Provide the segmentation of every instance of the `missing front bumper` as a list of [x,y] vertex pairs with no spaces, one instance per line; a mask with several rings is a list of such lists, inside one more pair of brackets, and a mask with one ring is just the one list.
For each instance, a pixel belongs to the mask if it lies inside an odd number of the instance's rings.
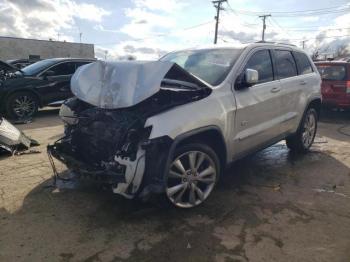
[[97,183],[107,184],[111,186],[114,193],[122,195],[127,198],[134,198],[139,191],[143,178],[145,167],[145,151],[141,148],[139,149],[135,160],[130,160],[129,158],[115,157],[114,161],[109,163],[103,163],[103,167],[98,168],[91,166],[84,162],[77,160],[73,153],[67,149],[64,143],[57,142],[53,145],[48,145],[47,150],[48,156],[54,173],[55,181],[58,179],[62,180],[66,180],[65,178],[61,178],[56,168],[53,158],[54,158],[66,165],[68,169],[69,169],[75,173],[78,179],[91,180]]
[[63,147],[61,143],[56,143],[53,145],[48,145],[47,150],[48,156],[54,173],[55,179],[65,179],[60,177],[58,172],[57,172],[55,164],[52,157],[56,159],[67,166],[67,168],[71,170],[76,173],[79,179],[91,180],[95,182],[103,183],[113,185],[126,182],[125,177],[125,171],[126,167],[121,165],[116,166],[108,165],[104,168],[98,168],[92,167],[85,163],[74,158],[69,152],[65,152],[62,148]]

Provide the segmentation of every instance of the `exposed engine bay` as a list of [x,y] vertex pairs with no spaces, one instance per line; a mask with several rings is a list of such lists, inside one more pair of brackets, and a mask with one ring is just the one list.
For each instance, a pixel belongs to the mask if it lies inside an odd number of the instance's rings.
[[0,81],[5,81],[7,79],[14,78],[18,76],[15,72],[19,71],[17,70],[19,69],[5,62],[0,60]]
[[129,107],[112,109],[100,107],[84,101],[78,97],[67,100],[60,110],[60,115],[65,124],[65,136],[52,145],[48,146],[49,155],[59,160],[80,177],[92,178],[111,185],[114,192],[132,198],[139,191],[144,174],[150,165],[154,168],[163,152],[154,152],[158,150],[169,150],[170,145],[169,138],[161,138],[156,141],[148,140],[152,127],[145,127],[146,120],[150,117],[161,113],[177,106],[196,101],[208,96],[212,91],[207,84],[198,79],[177,65],[173,63],[168,72],[162,78],[159,89],[156,93],[136,104]]

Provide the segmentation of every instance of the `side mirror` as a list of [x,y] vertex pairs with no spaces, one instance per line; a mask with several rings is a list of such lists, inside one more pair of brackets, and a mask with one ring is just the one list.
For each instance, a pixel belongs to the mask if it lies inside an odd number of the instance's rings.
[[247,68],[244,72],[243,72],[237,80],[235,85],[235,89],[239,90],[244,89],[250,87],[254,85],[258,82],[259,76],[259,74],[257,70]]
[[257,70],[251,69],[248,68],[248,70],[247,68],[244,74],[245,74],[245,81],[244,81],[246,85],[250,87],[251,86],[255,85],[258,82],[259,78],[259,74]]
[[51,70],[49,70],[45,72],[43,76],[43,77],[47,79],[47,78],[55,75],[55,72]]

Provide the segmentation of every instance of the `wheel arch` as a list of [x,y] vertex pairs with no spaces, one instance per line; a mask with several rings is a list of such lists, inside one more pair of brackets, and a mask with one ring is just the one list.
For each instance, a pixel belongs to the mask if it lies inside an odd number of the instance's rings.
[[224,170],[227,163],[227,150],[226,145],[223,134],[218,126],[209,126],[198,128],[182,134],[176,137],[173,142],[170,149],[167,163],[167,167],[169,166],[175,150],[177,147],[185,144],[199,142],[207,145],[211,147],[215,152],[218,156],[221,166],[221,170]]
[[303,119],[309,108],[314,108],[316,110],[317,114],[318,118],[319,117],[321,109],[321,100],[322,102],[321,98],[317,97],[316,98],[310,99],[307,104],[307,105],[304,110],[300,118],[299,123],[296,130],[295,129],[295,134],[301,128]]
[[7,93],[4,97],[2,102],[5,104],[5,101],[12,95],[16,93],[23,92],[27,92],[32,94],[36,97],[39,104],[37,105],[40,107],[44,106],[43,105],[43,102],[41,97],[39,93],[32,89],[21,88],[19,89],[12,90],[8,92]]
[[311,100],[310,100],[306,109],[304,113],[304,115],[306,111],[310,108],[314,108],[316,111],[319,117],[321,110],[321,105],[322,103],[321,98],[315,98]]

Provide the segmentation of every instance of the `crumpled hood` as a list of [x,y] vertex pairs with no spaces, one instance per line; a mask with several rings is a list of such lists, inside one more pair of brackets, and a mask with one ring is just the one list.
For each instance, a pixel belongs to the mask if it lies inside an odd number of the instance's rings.
[[11,71],[16,71],[19,69],[1,60],[0,61],[0,70]]
[[73,76],[71,80],[71,89],[74,95],[81,100],[100,108],[109,109],[113,109],[129,107],[135,105],[156,93],[160,90],[162,81],[164,77],[174,64],[173,62],[157,61],[148,62],[142,61],[133,61],[111,62],[98,61],[80,67]]

